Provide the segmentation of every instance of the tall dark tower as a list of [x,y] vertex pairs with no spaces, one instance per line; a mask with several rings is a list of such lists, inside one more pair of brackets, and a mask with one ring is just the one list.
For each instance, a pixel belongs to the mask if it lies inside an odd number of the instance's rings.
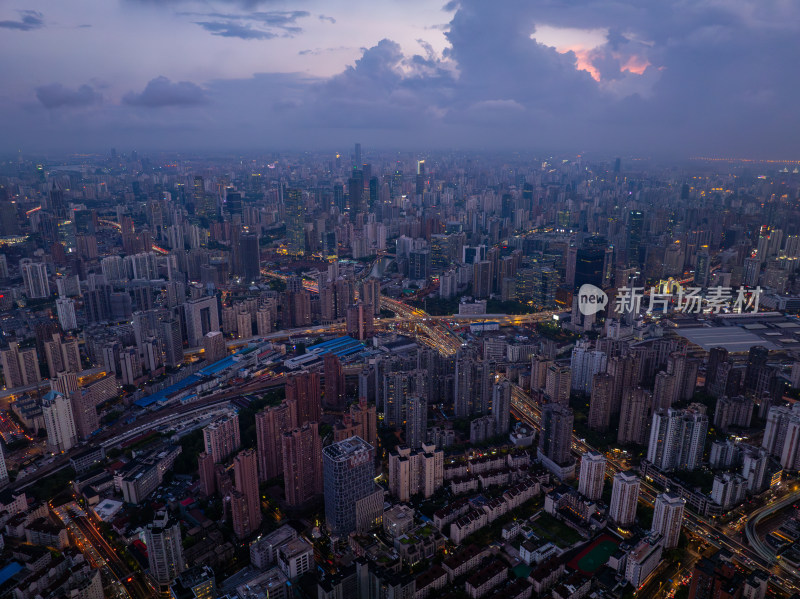
[[352,175],[348,180],[348,188],[350,212],[350,217],[351,221],[355,221],[358,214],[364,211],[363,192],[364,194],[363,172],[359,170],[354,170]]
[[260,278],[260,257],[258,236],[254,233],[242,234],[239,239],[240,255],[240,259],[242,267],[242,274],[246,282],[250,283],[255,282]]
[[62,220],[66,218],[66,205],[64,197],[64,193],[61,188],[54,184],[49,193],[49,208],[57,220]]
[[644,224],[644,217],[642,212],[637,210],[629,210],[627,229],[627,246],[628,264],[630,267],[641,268],[642,264],[641,255],[642,243]]
[[301,255],[305,253],[305,235],[304,226],[305,214],[302,191],[301,190],[292,188],[286,190],[284,202],[286,227],[288,251],[294,255]]
[[355,143],[354,154],[354,168],[359,168],[362,163],[362,151],[360,143]]
[[603,287],[606,259],[606,251],[608,247],[606,239],[602,237],[591,237],[585,241],[583,245],[577,249],[576,255],[575,276],[575,290],[579,289],[584,284],[592,284],[599,288]]

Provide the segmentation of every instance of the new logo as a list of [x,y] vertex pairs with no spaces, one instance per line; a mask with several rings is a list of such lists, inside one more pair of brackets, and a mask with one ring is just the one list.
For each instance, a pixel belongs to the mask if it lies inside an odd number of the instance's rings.
[[580,312],[586,316],[594,314],[604,309],[608,303],[608,296],[603,290],[591,284],[583,284],[578,291],[578,307]]

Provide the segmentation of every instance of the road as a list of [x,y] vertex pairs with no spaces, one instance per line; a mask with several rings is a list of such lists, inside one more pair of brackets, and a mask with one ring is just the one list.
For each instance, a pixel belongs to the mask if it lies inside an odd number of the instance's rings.
[[777,564],[780,570],[796,580],[800,580],[800,573],[793,567],[781,560],[776,558],[774,553],[758,534],[757,529],[760,522],[767,520],[784,509],[800,500],[800,492],[796,492],[776,502],[775,501],[757,510],[751,514],[745,526],[745,532],[748,542],[759,555],[766,561],[771,564]]

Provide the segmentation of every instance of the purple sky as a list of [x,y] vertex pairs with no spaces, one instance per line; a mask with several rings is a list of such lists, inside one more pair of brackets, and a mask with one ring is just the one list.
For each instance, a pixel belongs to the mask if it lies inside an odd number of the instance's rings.
[[800,4],[792,0],[682,0],[661,3],[650,0],[455,0],[446,5],[422,0],[216,0],[6,0],[0,6],[0,151],[96,151],[110,147],[175,150],[336,149],[358,140],[371,147],[413,149],[451,148],[624,153],[685,157],[694,155],[800,159],[797,63],[800,58]]

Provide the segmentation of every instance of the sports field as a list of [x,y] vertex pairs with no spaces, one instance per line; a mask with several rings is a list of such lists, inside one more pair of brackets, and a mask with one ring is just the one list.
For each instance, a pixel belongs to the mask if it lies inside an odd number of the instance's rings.
[[592,574],[599,570],[617,550],[620,543],[608,535],[603,535],[587,547],[568,563],[571,568],[579,570],[585,574]]

